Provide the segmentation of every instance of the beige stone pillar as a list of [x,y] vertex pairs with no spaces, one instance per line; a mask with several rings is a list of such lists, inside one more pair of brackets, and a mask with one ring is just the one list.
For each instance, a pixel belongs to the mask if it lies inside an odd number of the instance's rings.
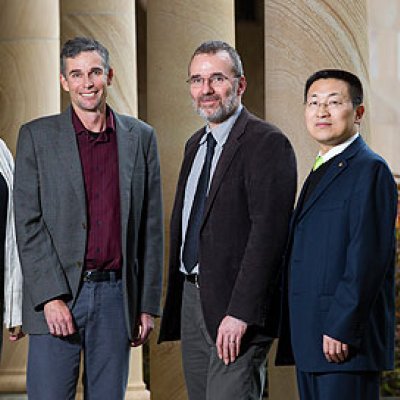
[[[34,118],[59,112],[59,105],[58,60],[59,44],[59,35],[58,2],[51,0],[38,0],[34,1],[16,0],[0,0],[0,137],[4,139],[14,153],[20,125]],[[0,393],[25,392],[25,371],[27,348],[27,338],[12,345],[4,334],[2,361],[0,365]]]
[[[67,40],[79,36],[91,37],[101,42],[110,51],[110,63],[114,71],[114,76],[108,99],[109,104],[118,112],[135,116],[137,115],[137,84],[136,61],[136,33],[135,0],[101,0],[93,1],[71,0],[61,0],[61,45]],[[149,399],[150,395],[146,389],[143,380],[142,348],[131,351],[130,369],[126,400],[142,400]],[[63,108],[67,107],[69,100],[68,95],[63,94]],[[79,399],[82,395],[82,386],[78,386]]]
[[[186,82],[188,62],[195,48],[203,41],[213,39],[222,39],[234,45],[234,0],[205,0],[200,2],[196,0],[152,0],[148,2],[147,17],[147,55],[147,110],[148,120],[157,130],[161,153],[166,235],[166,243],[169,239],[169,222],[174,195],[185,142],[194,131],[204,124],[196,115],[192,107]],[[152,400],[183,400],[187,398],[182,377],[180,351],[179,343],[165,343],[157,346],[153,335],[150,356],[151,386]],[[163,282],[166,283],[167,274]]]
[[394,173],[400,174],[400,137],[399,133],[400,117],[400,110],[398,104],[400,97],[400,2],[396,0],[385,0],[384,7],[382,2],[378,0],[368,0],[369,33],[370,43],[370,65],[371,93],[371,104],[373,111],[371,118],[371,142],[372,148],[385,158]]
[[[114,70],[113,84],[109,94],[108,103],[119,112],[137,116],[137,81],[136,58],[136,35],[135,0],[99,0],[93,1],[71,0],[60,0],[61,14],[61,45],[67,40],[79,36],[85,36],[94,38],[106,46],[110,53],[110,63]],[[68,96],[63,95],[63,104],[64,108],[68,103]]]
[[19,128],[21,124],[34,118],[59,111],[58,57],[59,47],[59,31],[58,2],[51,0],[26,1],[22,0],[0,0],[0,7],[0,136],[6,140],[10,148],[14,151]]
[[[309,137],[304,126],[303,107],[303,89],[305,81],[316,70],[324,68],[343,68],[356,73],[361,79],[365,87],[367,101],[369,92],[368,71],[368,53],[366,0],[355,0],[322,2],[317,0],[265,0],[265,89],[266,119],[276,124],[286,132],[294,146],[297,157],[299,173],[299,184],[302,184],[316,154],[317,147]],[[271,357],[270,366],[270,400],[296,399],[295,381],[293,369],[273,368],[273,358]],[[365,138],[368,131],[368,112],[360,131]]]

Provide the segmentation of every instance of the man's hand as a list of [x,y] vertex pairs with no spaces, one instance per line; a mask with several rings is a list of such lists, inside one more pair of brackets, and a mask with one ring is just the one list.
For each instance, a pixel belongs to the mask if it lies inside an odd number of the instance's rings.
[[14,327],[8,328],[9,339],[11,342],[15,342],[25,336],[24,332],[22,331],[22,327],[20,326],[16,326],[18,327]]
[[323,350],[326,360],[329,362],[339,363],[344,361],[348,357],[349,351],[348,345],[341,342],[330,337],[326,335],[323,335]]
[[131,344],[132,347],[137,347],[145,343],[148,339],[149,335],[154,328],[154,318],[152,315],[145,313],[141,313],[140,318],[138,324],[138,333],[137,338],[132,341]]
[[227,365],[232,362],[239,356],[241,343],[242,338],[245,333],[247,329],[247,323],[239,319],[230,316],[226,316],[221,322],[218,329],[218,333],[216,342],[218,357]]
[[44,312],[47,323],[50,333],[55,336],[63,337],[71,335],[75,333],[76,329],[74,325],[72,315],[68,307],[64,301],[56,299],[50,301],[44,305]]

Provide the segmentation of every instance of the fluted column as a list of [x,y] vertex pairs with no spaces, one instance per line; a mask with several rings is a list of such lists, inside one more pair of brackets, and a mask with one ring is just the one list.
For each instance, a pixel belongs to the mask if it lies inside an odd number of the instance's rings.
[[[174,195],[185,142],[193,132],[203,124],[192,108],[188,88],[186,84],[188,63],[195,48],[203,41],[213,39],[225,40],[234,46],[234,0],[205,0],[200,2],[196,0],[152,0],[148,2],[147,17],[147,110],[148,120],[157,130],[161,153],[166,234],[166,243],[169,239],[169,222]],[[156,346],[154,336],[151,344],[150,363],[152,400],[183,400],[187,398],[182,376],[180,348],[178,344],[168,343]],[[164,285],[166,283],[167,271],[165,271]]]
[[400,121],[400,110],[398,106],[400,95],[400,2],[396,0],[387,0],[383,3],[378,0],[367,0],[368,7],[370,50],[371,104],[373,111],[371,118],[371,142],[372,148],[385,158],[394,173],[400,174],[400,159],[399,155],[400,143],[399,127]]
[[58,2],[51,0],[26,1],[22,0],[1,0],[0,25],[0,133],[14,152],[18,131],[21,124],[36,117],[58,112],[59,108],[58,57],[59,47],[59,31]]
[[[324,68],[342,68],[353,72],[361,78],[365,87],[367,106],[369,93],[368,70],[368,50],[366,0],[321,1],[317,0],[265,0],[265,89],[266,119],[276,124],[286,132],[295,148],[299,172],[299,184],[302,184],[316,154],[317,146],[309,137],[304,125],[303,91],[305,80],[316,70]],[[270,400],[296,399],[295,378],[291,368],[273,368],[273,352],[270,363]],[[368,140],[368,108],[361,128],[361,132]]]
[[[367,104],[369,91],[367,21],[366,0],[346,0],[322,2],[318,0],[265,0],[265,52],[266,74],[266,117],[277,124],[286,131],[295,147],[298,160],[301,182],[308,171],[315,155],[316,146],[308,136],[303,124],[303,91],[305,80],[316,70],[324,68],[342,68],[353,72],[360,77],[365,87]],[[361,129],[365,138],[367,131],[368,109]]]
[[[112,86],[109,92],[108,102],[118,112],[137,116],[137,80],[136,57],[136,35],[135,0],[99,0],[93,1],[71,0],[60,0],[61,14],[61,45],[67,40],[79,36],[91,37],[101,42],[110,51],[110,63],[114,70],[114,76]],[[63,96],[63,103],[64,108],[68,103],[68,96]]]
[[[0,137],[4,139],[14,153],[20,125],[34,118],[59,112],[59,90],[58,71],[59,33],[58,2],[51,0],[38,0],[34,1],[16,0],[1,0],[0,6]],[[0,393],[25,392],[25,379],[27,347],[27,338],[11,345],[5,333],[3,343],[3,352],[0,367]]]
[[[101,42],[110,51],[110,63],[115,72],[112,84],[108,92],[108,102],[117,112],[137,116],[137,80],[136,57],[136,35],[135,0],[101,0],[93,1],[71,0],[61,0],[61,45],[67,40],[79,36],[91,37]],[[126,400],[143,400],[150,398],[149,392],[144,388],[143,375],[142,348],[131,350],[130,369]],[[63,93],[63,109],[69,104],[69,96]],[[82,386],[79,385],[78,390],[79,394],[78,399],[82,397]]]

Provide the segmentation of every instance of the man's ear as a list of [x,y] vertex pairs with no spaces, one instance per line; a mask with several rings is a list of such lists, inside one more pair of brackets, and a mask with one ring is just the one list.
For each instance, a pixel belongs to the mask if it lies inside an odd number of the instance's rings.
[[111,69],[110,67],[107,75],[107,85],[109,86],[111,85],[114,74],[112,67]]
[[63,89],[64,90],[67,92],[69,92],[69,87],[67,79],[66,79],[62,73],[60,73],[60,82]]
[[354,123],[358,125],[362,124],[361,123],[361,120],[364,114],[365,110],[365,108],[363,104],[361,104],[356,108],[355,113],[355,119]]
[[245,76],[241,76],[237,79],[239,79],[238,83],[237,95],[241,96],[243,95],[245,91],[247,86],[247,82]]

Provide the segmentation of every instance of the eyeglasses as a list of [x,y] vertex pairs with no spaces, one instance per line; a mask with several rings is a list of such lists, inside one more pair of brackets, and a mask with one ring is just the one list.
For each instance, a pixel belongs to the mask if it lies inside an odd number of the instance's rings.
[[239,76],[235,76],[232,78],[230,78],[220,73],[215,73],[217,74],[213,74],[209,77],[195,76],[190,77],[186,82],[192,87],[195,88],[199,88],[203,87],[204,83],[207,82],[210,86],[215,87],[220,87],[224,85],[226,81],[228,81],[231,79],[235,79],[239,78]]
[[330,100],[326,103],[322,102],[318,102],[318,101],[314,99],[311,99],[306,102],[306,106],[308,110],[312,111],[316,111],[320,109],[321,105],[329,111],[333,111],[341,108],[344,104],[351,103],[351,101],[345,101],[336,99],[332,99]]

